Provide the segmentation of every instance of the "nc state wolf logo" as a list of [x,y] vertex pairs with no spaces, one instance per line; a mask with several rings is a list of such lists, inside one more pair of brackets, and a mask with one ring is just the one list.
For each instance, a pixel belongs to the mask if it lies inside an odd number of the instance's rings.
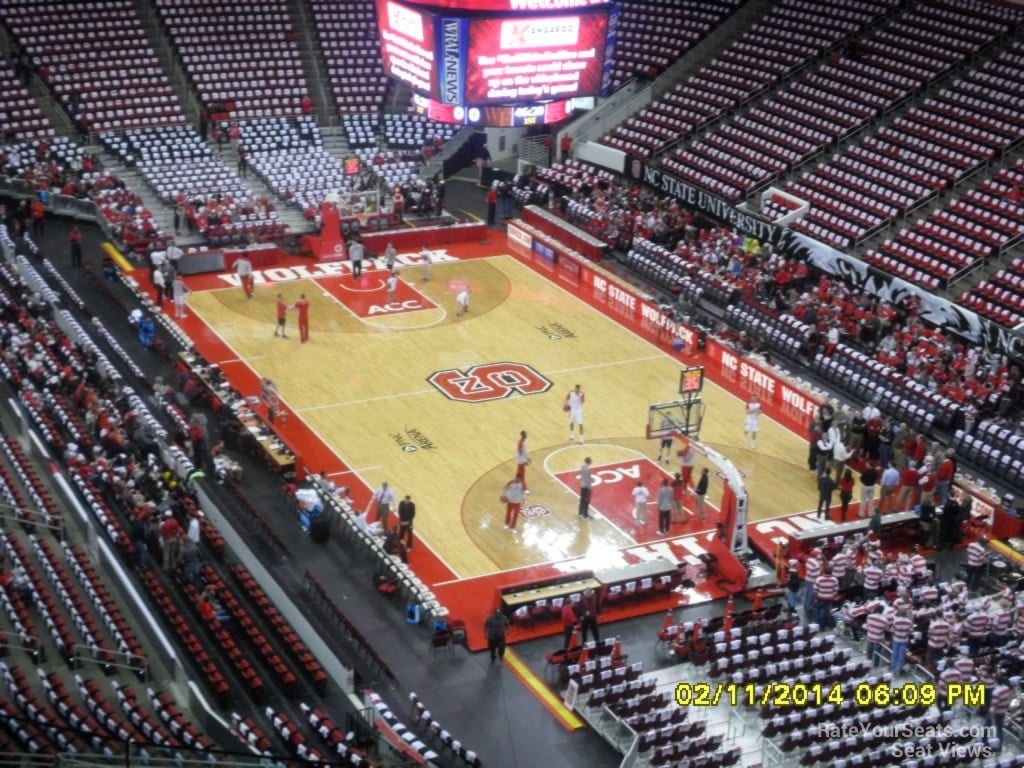
[[551,381],[531,367],[525,364],[512,362],[497,362],[472,367],[465,371],[458,369],[452,369],[435,372],[426,380],[450,399],[468,402],[482,402],[507,398],[514,393],[526,396],[547,392],[553,385]]

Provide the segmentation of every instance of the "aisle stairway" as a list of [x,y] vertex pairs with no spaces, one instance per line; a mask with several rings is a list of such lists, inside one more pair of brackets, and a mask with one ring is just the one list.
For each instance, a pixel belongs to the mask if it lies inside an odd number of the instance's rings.
[[131,0],[136,13],[145,32],[148,40],[160,63],[163,71],[174,90],[187,117],[193,124],[198,123],[199,113],[199,103],[194,90],[188,80],[181,63],[159,19],[153,0]]
[[[28,91],[49,121],[58,136],[74,136],[77,131],[68,114],[61,107],[57,105],[49,89],[37,75],[33,74],[27,87]],[[0,51],[9,59],[14,47],[14,38],[4,25],[0,23]]]
[[[155,223],[160,230],[170,234],[174,233],[173,218],[175,208],[162,202],[137,171],[123,163],[118,157],[108,150],[97,145],[90,150],[99,155],[104,170],[122,180],[129,189],[141,198],[145,207],[152,212]],[[181,234],[175,238],[179,246],[183,248],[201,245],[204,240],[197,234],[190,234],[183,224]]]
[[[289,234],[299,234],[315,231],[315,225],[304,218],[301,212],[297,208],[278,197],[251,169],[247,176],[243,177],[242,181],[250,192],[254,199],[266,198],[273,201],[280,222],[287,225]],[[216,144],[212,145],[214,155],[228,166],[234,168],[237,164],[237,150],[230,144],[225,144],[223,148],[217,149]]]
[[297,42],[309,95],[314,104],[314,111],[320,126],[337,125],[338,106],[334,94],[329,85],[326,63],[315,33],[316,25],[312,9],[307,0],[293,0],[289,5],[289,12],[293,26],[298,35]]
[[[654,80],[650,85],[648,97],[641,103],[632,104],[632,112],[615,115],[618,123],[624,122],[668,91],[691,74],[700,70],[752,27],[775,5],[775,0],[747,0],[739,9],[710,34]],[[606,129],[602,122],[621,107],[611,100],[603,100],[602,104],[582,118],[572,123],[574,142],[595,141],[601,138]]]

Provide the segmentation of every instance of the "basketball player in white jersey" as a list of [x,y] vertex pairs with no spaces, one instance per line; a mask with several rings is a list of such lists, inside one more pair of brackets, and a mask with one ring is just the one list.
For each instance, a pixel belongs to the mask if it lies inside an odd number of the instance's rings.
[[526,467],[531,461],[527,441],[527,433],[524,429],[520,434],[520,438],[517,443],[516,450],[516,462],[517,466],[516,477],[520,479],[525,490],[525,493],[529,493],[525,479]]
[[425,245],[421,247],[422,267],[422,282],[429,282],[431,278],[431,271],[432,255],[430,249]]
[[581,389],[580,385],[576,384],[573,390],[568,393],[563,407],[569,413],[570,427],[569,441],[574,440],[575,434],[575,429],[578,425],[579,433],[579,440],[580,444],[584,444],[584,409],[585,395]]
[[468,283],[458,295],[457,294],[456,300],[460,308],[457,317],[460,317],[468,313],[470,305],[471,289]]
[[397,272],[392,271],[389,275],[386,281],[386,298],[387,304],[392,304],[396,302],[397,298],[398,277]]
[[665,464],[669,464],[671,459],[671,451],[674,437],[672,431],[674,425],[671,419],[666,415],[662,417],[660,429],[666,434],[661,438],[657,460],[659,463],[664,459]]
[[749,444],[752,449],[757,449],[757,439],[760,428],[760,418],[762,411],[762,407],[757,395],[753,395],[748,403],[746,407],[746,415],[744,423],[744,437],[749,440]]

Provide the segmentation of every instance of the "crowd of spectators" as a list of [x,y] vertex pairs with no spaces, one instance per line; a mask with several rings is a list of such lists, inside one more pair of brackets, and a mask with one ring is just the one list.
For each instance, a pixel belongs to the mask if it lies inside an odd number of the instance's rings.
[[[996,582],[996,592],[983,589],[980,576],[984,571],[987,551],[984,536],[968,546],[967,580],[955,579],[939,581],[918,546],[910,552],[885,555],[874,535],[860,535],[847,539],[836,537],[809,553],[802,561],[789,560],[786,599],[794,610],[802,592],[807,619],[828,627],[837,625],[855,642],[864,641],[864,649],[874,669],[887,662],[895,675],[903,675],[911,664],[921,664],[936,677],[939,710],[952,709],[946,694],[953,683],[984,683],[989,693],[981,712],[1002,747],[1004,719],[1012,697],[1019,694],[1022,674],[1021,652],[1024,639],[1024,594]],[[957,505],[955,494],[948,503]]]
[[[1020,366],[995,350],[966,342],[923,321],[920,300],[911,294],[893,302],[851,286],[811,267],[807,262],[725,228],[707,225],[673,200],[660,198],[651,189],[572,159],[543,170],[532,179],[533,202],[548,200],[565,218],[614,246],[628,248],[635,238],[647,240],[669,248],[700,275],[734,290],[733,295],[757,302],[782,315],[791,315],[810,327],[802,352],[808,361],[819,353],[831,354],[840,342],[857,348],[919,384],[962,405],[968,431],[984,419],[1024,435],[1024,379]],[[760,341],[723,325],[721,335],[745,351],[757,351]]]
[[[122,241],[129,250],[141,252],[153,247],[163,247],[171,238],[161,232],[154,221],[153,212],[147,209],[139,195],[128,189],[123,180],[101,168],[97,159],[77,145],[61,138],[52,142],[42,140],[4,146],[0,151],[0,174],[28,183],[37,191],[43,214],[52,194],[59,194],[82,200],[91,200],[96,204],[107,221],[115,237]],[[14,237],[32,224],[33,212],[27,200],[15,211]]]
[[205,236],[215,236],[227,228],[238,227],[251,231],[255,228],[243,226],[248,221],[256,222],[258,226],[270,226],[275,218],[275,205],[266,197],[239,199],[230,194],[186,195],[182,192],[175,199],[176,219],[179,223],[176,235],[184,230],[191,234],[198,233]]
[[[111,509],[118,509],[127,522],[122,539],[117,542],[139,568],[144,569],[157,562],[170,570],[183,569],[185,576],[198,571],[190,566],[196,552],[184,542],[199,545],[199,514],[188,484],[181,481],[179,474],[160,460],[156,422],[140,411],[140,401],[122,381],[109,375],[99,363],[96,350],[76,344],[52,318],[50,305],[31,291],[12,271],[3,270],[5,302],[0,302],[0,359],[23,397],[36,403],[64,425],[68,439],[57,444],[63,465],[103,497]],[[173,437],[178,446],[193,456],[200,472],[204,465],[202,441],[206,436],[181,431]]]
[[532,183],[540,199],[554,199],[562,215],[594,236],[614,246],[626,248],[635,236],[657,242],[661,242],[681,233],[695,221],[694,215],[684,209],[677,199],[661,196],[646,186],[603,172],[598,172],[581,163],[571,161],[538,172]]
[[[804,350],[808,359],[819,353],[831,354],[838,343],[851,345],[868,353],[901,374],[964,406],[967,424],[972,425],[985,418],[1022,430],[1024,426],[1018,419],[1024,399],[1021,368],[994,350],[963,341],[927,324],[922,318],[919,298],[907,295],[898,303],[858,290],[752,238],[736,235],[726,228],[695,230],[691,227],[675,246],[675,253],[699,268],[702,274],[731,284],[742,295],[783,315],[790,314],[810,327]],[[758,342],[723,328],[723,335],[754,350]]]
[[969,494],[957,495],[954,491],[958,465],[955,451],[911,428],[905,423],[883,415],[874,401],[858,410],[831,400],[822,404],[811,423],[808,438],[807,468],[816,474],[819,491],[818,516],[829,516],[834,490],[840,490],[841,520],[845,523],[851,500],[858,497],[857,514],[862,518],[872,517],[869,530],[878,533],[882,514],[915,510],[919,516],[921,531],[920,545],[932,548],[948,548],[960,543],[965,531],[975,526],[971,516],[972,499]]
[[[805,620],[827,628],[836,626],[863,646],[873,669],[888,661],[895,676],[904,675],[912,664],[923,664],[937,679],[940,710],[950,709],[945,695],[952,683],[985,683],[991,693],[983,711],[1001,747],[1003,721],[1012,695],[1019,692],[1023,667],[1019,658],[1024,635],[1024,595],[997,578],[985,583],[988,556],[985,519],[972,516],[972,496],[955,488],[956,455],[926,437],[883,417],[872,403],[857,412],[829,400],[816,413],[810,436],[808,467],[820,477],[851,477],[850,463],[859,466],[860,516],[872,515],[867,533],[823,538],[807,555],[784,562],[785,598],[794,616],[802,602]],[[919,539],[909,551],[886,551],[880,538],[881,514],[914,508],[920,517]],[[924,554],[931,549],[959,546],[967,540],[966,578],[940,582]],[[827,511],[836,483],[828,482],[823,491]],[[844,512],[854,494],[852,481],[842,502]]]

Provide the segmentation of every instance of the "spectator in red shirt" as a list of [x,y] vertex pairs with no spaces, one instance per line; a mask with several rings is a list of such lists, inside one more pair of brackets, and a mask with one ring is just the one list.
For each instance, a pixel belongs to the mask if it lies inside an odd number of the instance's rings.
[[561,610],[561,618],[563,626],[563,649],[569,650],[572,639],[577,623],[577,616],[571,600],[566,598]]
[[70,243],[71,265],[73,269],[79,269],[82,265],[82,254],[81,239],[82,235],[79,228],[76,224],[72,229],[69,238]]
[[37,237],[42,236],[44,231],[44,220],[46,213],[46,208],[41,200],[36,199],[32,201],[30,208],[32,221],[32,236]]
[[911,507],[915,501],[917,494],[920,475],[915,464],[912,460],[908,460],[907,466],[901,473],[901,485],[899,494],[897,500],[896,509],[899,511],[905,511]]
[[850,468],[845,468],[838,483],[840,493],[841,511],[841,520],[845,523],[850,502],[852,498],[855,484],[855,480]]
[[173,569],[176,563],[178,554],[180,550],[181,540],[184,532],[172,512],[168,509],[165,513],[164,521],[159,526],[161,548],[164,568]]
[[496,216],[498,197],[496,189],[492,186],[487,195],[487,226],[493,228],[496,223]]
[[396,186],[393,195],[393,212],[400,224],[403,220],[404,214],[404,196],[401,187]]
[[204,594],[200,599],[198,608],[200,616],[206,623],[212,623],[217,617],[217,613],[209,599]]
[[230,619],[230,615],[217,603],[215,592],[212,587],[207,586],[200,595],[198,605],[198,610],[202,619],[209,624],[215,620],[222,623]]
[[936,486],[935,491],[937,498],[937,505],[944,505],[948,499],[952,485],[956,472],[956,464],[955,453],[951,448],[945,452],[944,457],[939,466],[936,476]]
[[208,449],[205,419],[200,414],[196,414],[191,418],[189,426],[189,437],[192,447],[192,455],[193,461],[197,468],[201,470],[206,468],[210,464],[209,447]]

